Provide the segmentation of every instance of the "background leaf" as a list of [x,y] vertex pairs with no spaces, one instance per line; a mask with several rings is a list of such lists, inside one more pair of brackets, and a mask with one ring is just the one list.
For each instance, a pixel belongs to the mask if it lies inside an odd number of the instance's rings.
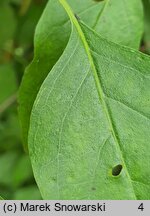
[[21,199],[25,198],[25,191],[27,188],[26,199],[31,197],[35,199],[41,199],[39,191],[34,180],[29,156],[25,154],[23,150],[20,130],[20,126],[17,111],[17,92],[24,69],[31,60],[33,55],[33,36],[36,24],[40,16],[47,1],[45,0],[24,0],[0,0],[0,27],[1,31],[0,38],[0,168],[0,194],[6,199],[10,200],[16,198],[16,191],[18,191],[19,197]]
[[29,157],[27,156],[29,155],[23,155],[19,160],[15,167],[15,169],[13,173],[13,177],[14,187],[16,187],[16,188],[21,186],[25,183],[27,182],[31,182],[33,178],[32,173],[32,169]]
[[148,0],[143,0],[145,13],[145,26],[144,41],[145,44],[143,45],[145,46],[144,51],[150,54],[150,1]]
[[35,185],[27,187],[26,187],[19,190],[15,192],[13,199],[16,200],[41,200],[41,196],[38,189]]
[[0,65],[0,104],[2,103],[11,96],[16,93],[17,89],[17,81],[15,76],[15,72],[13,71],[12,66],[11,64],[2,64],[4,65]]
[[[8,1],[1,0],[0,3],[0,25],[1,29],[0,40],[0,52],[2,48],[4,48],[5,43],[9,40],[13,40],[12,39],[14,35],[17,23],[17,21],[15,17],[14,13],[11,7],[10,6]],[[9,28],[7,27],[6,29],[6,26],[9,26]],[[4,21],[5,19],[5,23]],[[11,26],[10,24],[11,22]]]

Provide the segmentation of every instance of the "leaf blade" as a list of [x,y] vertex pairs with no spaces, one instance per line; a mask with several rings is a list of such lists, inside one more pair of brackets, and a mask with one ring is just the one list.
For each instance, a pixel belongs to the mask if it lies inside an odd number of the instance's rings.
[[[27,70],[24,76],[20,90],[19,102],[20,104],[19,113],[22,125],[23,135],[23,139],[27,149],[27,140],[30,117],[31,112],[33,104],[42,83],[46,77],[49,72],[57,61],[63,52],[67,44],[70,34],[70,29],[68,19],[65,13],[59,6],[58,1],[49,1],[49,2],[39,23],[36,30],[35,37],[35,56],[33,61]],[[69,2],[72,6],[76,14],[80,17],[88,24],[95,27],[95,30],[100,33],[107,38],[122,44],[138,47],[140,39],[142,32],[142,9],[140,0],[137,5],[137,0],[126,1],[126,10],[130,12],[130,18],[134,13],[135,21],[133,22],[128,22],[126,14],[121,15],[119,20],[115,15],[117,12],[119,7],[124,8],[124,5],[119,1],[114,2],[108,1],[103,2],[99,3],[95,3],[90,0],[82,1],[82,5],[79,0],[74,1],[70,0]],[[122,33],[122,28],[119,28],[123,25],[127,30],[131,29],[135,32],[129,32],[129,35]],[[110,29],[110,25],[111,26],[118,31]],[[105,6],[105,2],[108,7],[104,10]],[[50,32],[48,31],[51,26],[52,31]],[[97,25],[94,24],[96,19]],[[58,11],[58,13],[54,13],[54,11]],[[109,18],[107,18],[109,14],[111,14]],[[45,64],[41,63],[45,61]]]
[[[39,93],[32,112],[30,134],[29,138],[30,148],[30,153],[36,179],[44,199],[141,199],[146,195],[138,193],[139,187],[135,186],[134,182],[142,176],[149,175],[146,169],[147,161],[139,173],[134,161],[131,160],[135,157],[126,158],[128,155],[132,156],[140,155],[140,151],[136,148],[139,144],[141,148],[144,144],[148,147],[145,142],[145,138],[150,139],[148,131],[144,126],[142,127],[143,135],[142,134],[143,141],[139,140],[134,137],[138,135],[139,131],[135,114],[123,110],[119,103],[115,104],[105,96],[106,103],[111,115],[110,117],[113,122],[114,130],[119,132],[119,141],[121,144],[121,151],[118,147],[108,124],[108,119],[103,108],[103,104],[98,95],[91,69],[91,63],[81,40],[77,32],[74,32],[63,55],[46,79]],[[133,50],[116,45],[101,38],[81,23],[82,30],[89,44],[95,64],[94,65],[98,68],[99,76],[103,75],[102,84],[109,95],[113,86],[115,90],[114,84],[104,85],[104,78],[112,77],[116,78],[113,69],[118,72],[122,71],[127,73],[137,91],[141,91],[138,103],[143,101],[142,97],[148,88],[148,81],[144,80],[139,88],[137,84],[142,79],[141,70],[143,75],[149,76],[149,71],[145,70],[148,66],[149,58]],[[123,168],[120,175],[116,178],[110,174],[111,170],[118,164],[122,164]],[[130,69],[130,64],[139,72],[139,76],[136,81]],[[92,51],[93,47],[100,50],[102,55],[101,59],[96,57]],[[141,160],[149,158],[149,154],[144,148],[144,154],[137,166],[141,168]],[[148,128],[150,127],[149,122],[144,119],[140,116],[139,121]],[[112,59],[119,62],[119,66],[123,61],[123,71],[117,65],[109,59],[109,54]],[[134,125],[131,123],[128,131],[128,121],[133,116]],[[123,138],[123,128],[127,132],[127,144],[125,138]],[[130,148],[129,142],[134,142],[131,155],[130,155]],[[130,175],[128,173],[124,163],[122,163],[122,156],[127,165]],[[136,62],[130,62],[130,57],[134,58],[137,54]],[[67,56],[71,56],[71,61],[67,67]],[[107,67],[109,61],[109,69],[111,73],[107,74]],[[107,55],[108,59],[107,65],[104,60]],[[124,150],[124,142],[125,142],[128,148]],[[71,51],[73,46],[75,49],[75,53]],[[128,86],[123,78],[124,86]],[[140,90],[146,85],[144,92]],[[63,70],[60,70],[60,66],[64,65]],[[121,90],[122,85],[114,94]],[[95,42],[97,37],[100,43]],[[149,113],[149,106],[147,106],[147,112]],[[120,114],[117,119],[118,109]],[[114,51],[110,55],[111,48]],[[134,155],[135,146],[137,151]],[[115,83],[119,83],[117,78]],[[52,86],[51,91],[48,86]],[[117,129],[123,127],[121,131]],[[66,62],[65,66],[62,62]],[[143,69],[141,65],[145,65]],[[132,130],[136,132],[132,134]],[[120,58],[117,57],[120,53]],[[119,128],[118,124],[122,125]],[[131,140],[130,135],[133,135]],[[39,178],[40,174],[43,177]],[[41,158],[41,151],[43,155]],[[73,57],[69,54],[72,53]],[[118,133],[116,135],[118,139]]]

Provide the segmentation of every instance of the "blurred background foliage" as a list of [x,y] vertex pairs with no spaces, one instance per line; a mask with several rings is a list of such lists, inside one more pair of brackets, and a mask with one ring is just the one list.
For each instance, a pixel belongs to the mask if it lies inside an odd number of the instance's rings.
[[46,4],[47,0],[0,0],[0,194],[5,199],[41,199],[39,191],[34,180],[30,161],[28,155],[24,151],[22,145],[20,126],[17,111],[17,91],[25,68],[33,58],[33,38],[36,25]]
[[150,54],[150,0],[143,0],[144,10],[145,18],[144,16],[145,20],[145,30],[143,38],[143,47],[142,51],[148,54]]
[[[0,0],[0,195],[5,199],[41,199],[41,196],[37,187],[34,179],[30,162],[28,155],[24,151],[22,144],[21,134],[19,121],[17,111],[17,93],[25,68],[31,61],[33,57],[33,38],[36,25],[48,0]],[[149,0],[143,0],[145,8],[145,30],[141,44],[140,50],[150,55],[150,7]]]

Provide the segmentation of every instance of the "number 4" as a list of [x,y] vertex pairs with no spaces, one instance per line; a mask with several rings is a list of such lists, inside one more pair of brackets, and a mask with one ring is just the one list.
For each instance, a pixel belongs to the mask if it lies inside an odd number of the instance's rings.
[[141,203],[138,208],[139,210],[143,211],[144,209],[143,203]]

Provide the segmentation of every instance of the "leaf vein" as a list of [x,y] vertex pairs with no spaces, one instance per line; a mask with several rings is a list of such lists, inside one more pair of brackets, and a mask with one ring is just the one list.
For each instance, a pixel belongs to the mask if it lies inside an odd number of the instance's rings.
[[126,103],[119,100],[118,100],[106,95],[107,98],[119,103],[131,110],[135,112],[139,115],[143,117],[144,118],[146,118],[149,122],[150,120],[150,118],[144,114],[137,110],[132,107],[131,107]]
[[110,136],[104,140],[102,144],[102,146],[101,144],[98,152],[98,156],[95,168],[93,174],[91,185],[90,190],[90,194],[89,192],[88,198],[89,200],[91,193],[91,188],[94,183],[94,180],[96,176],[96,171],[98,167],[100,159],[100,156],[104,147],[107,143],[107,142],[110,138],[112,136]]
[[61,150],[61,141],[64,125],[65,121],[69,113],[70,109],[71,109],[74,102],[81,88],[84,83],[84,81],[85,81],[90,70],[90,68],[81,82],[73,98],[70,103],[70,105],[67,111],[62,119],[62,121],[60,129],[59,138],[58,147],[57,162],[57,185],[59,197],[60,197],[60,193],[59,180],[59,174],[60,162],[59,157]]
[[136,69],[137,68],[130,67],[126,65],[120,63],[116,61],[111,59],[106,56],[100,54],[95,51],[94,51],[91,49],[90,49],[92,53],[96,54],[98,56],[102,57],[108,61],[112,63],[118,64],[119,65],[123,67],[134,71],[139,73],[144,77],[150,79],[150,75],[143,74],[141,71]]
[[148,183],[146,183],[136,180],[131,179],[131,181],[136,183],[141,184],[146,186],[150,186],[150,185],[149,181]]
[[[54,89],[55,85],[57,81],[60,77],[67,65],[70,61],[76,51],[76,50],[78,46],[79,40],[78,40],[74,49],[72,53],[69,57],[66,63],[60,72],[56,77],[46,98],[45,102],[44,101],[42,108],[41,106],[40,112],[38,116],[39,119],[41,115],[41,114],[43,111],[45,107],[45,104],[47,104],[48,99],[49,101],[50,96]],[[40,123],[38,123],[36,127],[36,131],[34,136],[34,140],[33,144],[35,145],[35,143],[38,143],[36,141],[39,129],[40,129]],[[41,100],[43,93],[42,95],[42,90],[41,93],[38,98],[34,106],[36,106],[34,107],[38,106],[40,100]],[[35,155],[36,153],[36,149],[34,145],[33,147]],[[39,121],[40,120],[36,121],[39,122]],[[51,72],[50,75],[52,74]],[[43,90],[44,92],[44,89]]]

